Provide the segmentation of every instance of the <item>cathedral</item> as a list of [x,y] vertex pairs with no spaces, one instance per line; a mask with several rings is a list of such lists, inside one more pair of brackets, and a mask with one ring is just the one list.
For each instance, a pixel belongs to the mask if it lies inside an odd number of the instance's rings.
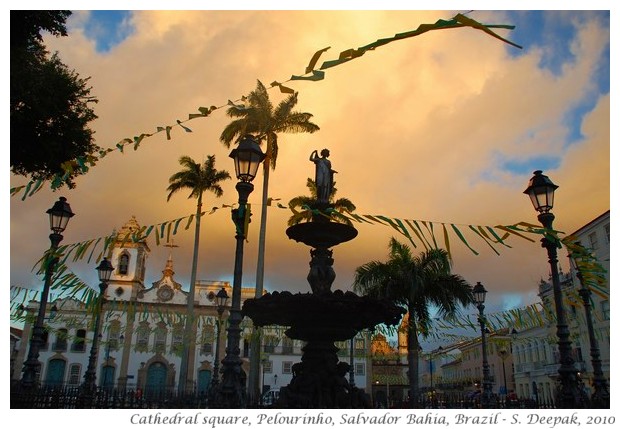
[[[136,389],[144,392],[175,388],[178,384],[182,350],[185,343],[189,347],[188,374],[188,386],[193,386],[199,393],[208,391],[214,373],[215,355],[218,350],[220,362],[225,354],[227,309],[218,317],[216,294],[223,289],[232,297],[232,285],[225,281],[197,281],[195,289],[192,334],[188,339],[184,330],[189,293],[175,280],[172,254],[167,260],[160,279],[148,285],[145,280],[146,263],[150,250],[146,241],[121,240],[141,227],[133,216],[120,230],[108,256],[114,268],[106,292],[100,319],[99,340],[96,368],[97,385],[109,388]],[[84,303],[72,297],[61,297],[48,303],[45,339],[39,358],[41,365],[39,377],[43,385],[80,385],[83,381],[93,341],[94,316]],[[33,325],[26,322],[15,361],[15,368],[21,368],[26,357]],[[252,323],[244,318],[240,348],[244,371],[248,371],[248,339]],[[39,304],[32,300],[25,309],[30,315],[26,320],[34,320]],[[254,296],[254,288],[242,288],[242,302]],[[218,349],[216,342],[218,326],[222,327]],[[13,375],[14,380],[21,378],[21,372],[17,369]]]
[[[107,255],[114,269],[107,286],[101,314],[95,371],[97,385],[109,389],[116,388],[143,392],[173,391],[178,387],[183,346],[187,346],[189,350],[187,387],[202,395],[208,391],[215,373],[222,368],[221,362],[225,355],[230,298],[222,314],[218,314],[217,293],[223,290],[232,299],[232,285],[226,281],[197,281],[195,287],[192,332],[189,336],[184,330],[189,294],[174,278],[173,260],[171,254],[161,272],[161,277],[149,285],[146,280],[147,261],[150,250],[146,240],[136,241],[124,239],[141,228],[134,216],[117,232],[116,239]],[[62,296],[49,302],[46,312],[45,342],[40,351],[39,361],[41,365],[39,376],[42,385],[77,386],[83,384],[93,343],[95,316],[91,306],[75,298]],[[292,366],[301,359],[303,342],[290,339],[284,335],[285,327],[271,326],[262,329],[262,343],[260,359],[261,392],[276,391],[290,382],[293,376]],[[356,386],[370,388],[371,372],[369,355],[370,332],[362,332],[354,339],[354,349],[349,342],[339,342],[339,356],[350,361],[354,370],[351,375]],[[33,322],[39,307],[39,301],[31,301],[26,307],[26,320],[13,363],[12,380],[19,380],[22,375],[21,369],[27,357]],[[250,342],[253,329],[250,318],[244,318],[239,346],[243,372],[249,374]],[[241,304],[255,297],[255,288],[242,287]]]

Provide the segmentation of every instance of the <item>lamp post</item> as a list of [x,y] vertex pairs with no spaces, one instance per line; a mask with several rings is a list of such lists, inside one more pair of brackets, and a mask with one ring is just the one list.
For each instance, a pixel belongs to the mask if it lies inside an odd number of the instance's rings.
[[486,323],[484,315],[484,304],[487,291],[481,283],[477,282],[473,289],[474,302],[475,302],[479,311],[479,321],[481,329],[481,338],[483,362],[483,378],[482,382],[483,388],[481,404],[483,408],[488,408],[490,405],[492,390],[489,367],[487,356],[486,331]]
[[507,396],[507,384],[506,377],[505,360],[506,360],[508,356],[508,352],[505,348],[501,348],[498,352],[499,355],[502,361],[503,381],[503,394]]
[[[109,340],[106,347],[105,364],[103,374],[102,386],[107,390],[108,386],[107,387],[108,381],[108,371],[105,369],[110,366],[109,363],[111,347],[111,343]],[[124,340],[124,335],[121,334],[118,340],[121,342],[125,341]],[[101,339],[103,334],[99,334],[99,338]],[[116,342],[117,346],[118,348],[118,342],[117,344]],[[112,385],[114,384],[113,382]]]
[[578,376],[571,353],[571,347],[570,334],[566,320],[559,277],[557,251],[559,244],[558,239],[552,233],[555,216],[551,212],[554,202],[554,192],[559,187],[538,169],[530,180],[527,189],[523,192],[529,196],[535,209],[539,213],[538,219],[545,229],[545,237],[541,238],[542,247],[546,248],[551,271],[554,300],[556,309],[558,346],[560,358],[560,367],[558,371],[560,383],[560,390],[557,400],[559,408],[584,408],[584,399],[579,389]]
[[220,337],[221,331],[222,315],[227,304],[229,297],[224,287],[222,287],[216,295],[216,300],[218,319],[218,328],[217,332],[216,341],[214,363],[214,368],[212,382],[212,389],[216,388],[219,382],[219,351]]
[[100,292],[96,312],[93,339],[87,369],[84,375],[84,381],[82,385],[82,393],[85,398],[90,398],[96,392],[96,365],[98,352],[101,317],[101,313],[103,308],[103,302],[105,298],[105,292],[108,286],[108,282],[114,269],[109,260],[104,257],[97,268],[98,276],[100,281],[99,286]]
[[355,385],[354,372],[354,345],[355,337],[352,337],[350,341],[350,348],[349,379],[349,385],[352,387],[356,386]]
[[610,409],[610,394],[607,382],[602,369],[602,362],[600,357],[600,353],[597,340],[595,338],[591,312],[591,291],[584,283],[582,274],[577,268],[577,276],[580,282],[581,286],[578,292],[583,300],[590,344],[591,363],[593,368],[593,385],[594,391],[591,396],[591,408],[602,409]]
[[434,394],[433,379],[433,374],[434,358],[435,356],[443,351],[443,347],[439,346],[434,352],[431,352],[430,359],[430,378],[431,400],[433,404],[435,396]]
[[223,368],[223,382],[219,384],[215,400],[215,406],[223,408],[242,408],[246,401],[246,391],[243,383],[239,344],[240,340],[240,324],[242,319],[241,308],[241,290],[243,259],[244,241],[246,237],[246,226],[249,221],[249,214],[247,210],[247,200],[254,187],[251,182],[255,177],[259,166],[266,156],[261,150],[254,136],[248,134],[242,137],[237,146],[229,155],[234,161],[236,175],[239,181],[236,186],[239,195],[238,208],[232,210],[232,219],[236,228],[236,246],[234,267],[233,290],[227,340],[226,355],[222,362]]
[[44,344],[44,323],[50,286],[53,272],[58,262],[58,258],[56,252],[63,237],[61,234],[65,229],[70,218],[74,215],[65,197],[60,197],[53,207],[45,211],[49,216],[51,233],[49,237],[51,244],[46,256],[46,262],[43,288],[37,317],[33,329],[33,333],[30,342],[28,357],[24,364],[21,382],[21,386],[25,388],[37,387],[40,383],[39,376],[41,364],[38,359],[41,346]]

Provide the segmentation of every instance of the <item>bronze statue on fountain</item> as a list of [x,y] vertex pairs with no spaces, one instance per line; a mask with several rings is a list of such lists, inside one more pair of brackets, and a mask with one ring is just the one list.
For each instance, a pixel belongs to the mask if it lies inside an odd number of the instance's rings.
[[316,164],[315,182],[317,191],[317,199],[311,208],[313,212],[312,220],[291,226],[286,231],[288,237],[311,247],[310,270],[307,277],[312,293],[273,292],[256,299],[246,300],[242,310],[243,314],[251,318],[255,326],[275,325],[288,327],[285,333],[289,338],[305,341],[301,361],[293,365],[293,377],[289,385],[281,389],[280,398],[275,406],[281,408],[370,408],[370,401],[364,391],[350,385],[346,378],[349,368],[349,363],[338,361],[338,349],[333,342],[352,339],[361,330],[373,328],[379,324],[398,325],[405,310],[386,300],[374,299],[339,290],[332,291],[331,287],[336,276],[333,268],[332,247],[355,238],[358,232],[352,225],[331,221],[329,214],[331,209],[329,199],[332,192],[334,171],[329,160],[329,150],[323,149],[320,157],[315,149],[309,159]]

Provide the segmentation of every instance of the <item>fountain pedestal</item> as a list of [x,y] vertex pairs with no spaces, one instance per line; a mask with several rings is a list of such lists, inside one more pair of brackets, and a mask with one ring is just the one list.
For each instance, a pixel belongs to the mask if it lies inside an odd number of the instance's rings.
[[286,232],[288,237],[311,247],[310,270],[307,277],[312,293],[300,293],[278,292],[268,293],[257,299],[246,300],[243,307],[243,313],[252,319],[255,326],[277,325],[287,327],[285,333],[289,338],[305,341],[301,361],[293,365],[293,378],[289,385],[281,389],[280,398],[275,405],[279,408],[370,408],[369,398],[362,390],[350,385],[346,378],[350,367],[348,363],[338,361],[338,349],[333,342],[352,339],[360,330],[372,328],[379,324],[398,325],[405,310],[388,301],[359,296],[351,292],[331,291],[335,275],[331,247],[353,239],[357,236],[357,230],[352,226],[328,221],[327,218],[315,218],[312,222],[302,223],[289,227]]

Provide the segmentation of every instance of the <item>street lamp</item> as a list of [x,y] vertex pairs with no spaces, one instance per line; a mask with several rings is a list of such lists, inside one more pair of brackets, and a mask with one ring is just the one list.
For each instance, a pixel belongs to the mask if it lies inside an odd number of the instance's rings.
[[216,341],[214,363],[214,372],[212,380],[212,389],[215,389],[219,382],[219,349],[221,329],[221,321],[222,315],[227,304],[229,297],[224,287],[222,287],[216,295],[216,301],[218,317],[218,328],[217,332]]
[[430,385],[432,398],[434,398],[433,377],[433,368],[434,364],[433,364],[435,356],[443,351],[443,347],[439,346],[435,351],[431,353],[430,360]]
[[350,352],[349,361],[350,359],[349,368],[349,385],[352,387],[356,386],[355,385],[354,370],[354,348],[355,336],[351,338],[350,343]]
[[260,164],[266,156],[261,150],[254,136],[248,134],[242,137],[237,146],[229,155],[234,161],[236,175],[239,181],[236,186],[239,197],[238,203],[239,207],[232,210],[232,219],[236,228],[236,246],[234,267],[233,290],[227,340],[226,355],[222,362],[223,368],[223,378],[218,387],[215,402],[215,406],[223,408],[242,408],[246,401],[246,391],[243,383],[239,344],[240,340],[240,324],[242,319],[241,308],[241,290],[243,259],[244,241],[246,237],[246,225],[249,220],[249,213],[247,213],[247,200],[254,187],[251,182],[255,178]]
[[108,259],[104,257],[97,268],[98,276],[100,281],[99,286],[100,292],[96,310],[93,339],[87,369],[84,376],[84,381],[82,385],[82,392],[85,398],[89,398],[96,392],[96,366],[98,351],[101,316],[105,294],[111,275],[114,269],[112,265]]
[[602,362],[600,357],[600,353],[597,340],[595,338],[591,312],[591,291],[584,283],[582,274],[577,267],[577,276],[580,282],[581,286],[578,291],[583,301],[586,317],[590,346],[591,363],[593,368],[593,385],[594,391],[591,396],[591,407],[599,409],[610,409],[610,394],[607,382],[602,369]]
[[542,247],[546,248],[551,271],[553,290],[557,319],[557,333],[560,358],[560,367],[558,371],[560,382],[560,388],[558,402],[558,408],[582,408],[584,404],[583,397],[579,389],[578,376],[571,353],[571,347],[570,334],[565,315],[559,277],[557,253],[559,246],[559,241],[552,233],[555,216],[551,212],[554,202],[554,192],[559,187],[538,169],[530,180],[527,189],[523,192],[529,196],[535,209],[539,213],[538,219],[545,229],[545,236],[541,239]]
[[31,337],[28,357],[24,364],[21,382],[22,387],[28,388],[37,387],[40,381],[39,376],[41,364],[38,359],[39,355],[39,351],[44,342],[44,323],[50,286],[53,272],[58,261],[58,256],[56,252],[63,237],[61,234],[65,229],[70,218],[74,215],[65,197],[60,197],[53,207],[45,211],[49,215],[50,227],[52,231],[49,237],[51,245],[46,255],[46,262],[44,280],[44,284],[37,316]]
[[487,356],[486,333],[484,311],[484,304],[487,291],[481,283],[477,282],[473,289],[474,302],[475,302],[479,311],[479,321],[481,329],[481,338],[483,362],[483,378],[482,383],[483,387],[481,408],[489,408],[491,398],[492,390],[489,367]]
[[503,381],[503,394],[507,396],[507,381],[506,376],[505,361],[507,358],[509,354],[508,355],[508,350],[505,348],[501,348],[498,352],[499,355],[502,361]]

